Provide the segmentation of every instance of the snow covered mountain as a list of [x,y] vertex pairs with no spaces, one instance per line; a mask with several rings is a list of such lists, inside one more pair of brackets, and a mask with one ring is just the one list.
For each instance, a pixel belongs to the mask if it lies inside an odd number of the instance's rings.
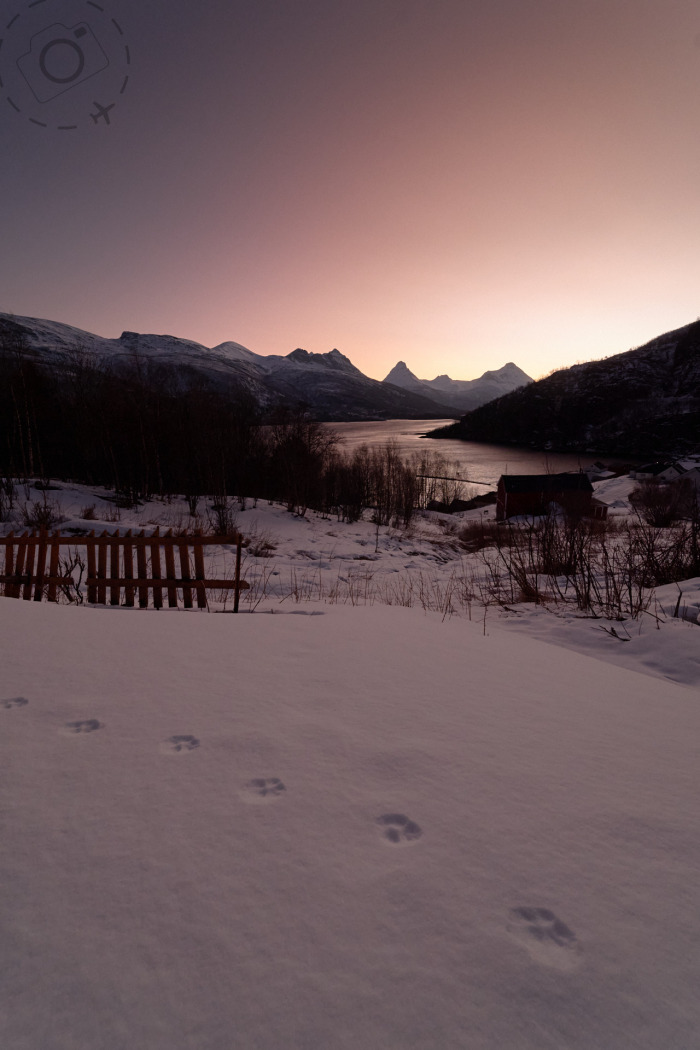
[[383,382],[392,384],[416,394],[423,394],[440,400],[462,412],[469,411],[487,402],[532,382],[530,377],[511,361],[499,369],[487,371],[479,378],[472,380],[454,380],[446,375],[441,375],[432,380],[421,380],[414,375],[403,361],[399,361],[385,378]]
[[412,391],[367,377],[335,348],[326,354],[310,353],[298,347],[288,355],[259,355],[235,342],[224,342],[213,348],[169,335],[142,334],[126,331],[117,339],[107,339],[62,323],[0,313],[0,349],[12,350],[39,363],[61,370],[73,367],[79,358],[105,363],[117,368],[140,362],[152,368],[165,368],[183,390],[197,382],[222,390],[247,390],[265,409],[280,404],[294,406],[303,401],[316,419],[333,421],[393,418],[443,418],[455,414],[450,400],[428,390]]
[[426,382],[417,378],[410,370],[403,361],[399,361],[390,371],[382,382],[387,383],[415,392],[421,392],[425,389]]
[[575,451],[594,450],[641,456],[677,455],[697,449],[700,438],[700,320],[659,336],[642,346],[611,357],[559,370],[539,381],[470,412],[454,427],[445,428],[438,436]]

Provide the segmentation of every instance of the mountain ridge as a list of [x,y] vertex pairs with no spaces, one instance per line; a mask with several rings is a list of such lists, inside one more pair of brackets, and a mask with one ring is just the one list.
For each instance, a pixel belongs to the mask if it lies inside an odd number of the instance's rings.
[[641,346],[609,357],[560,369],[538,381],[468,412],[457,424],[433,432],[432,436],[520,445],[563,451],[595,451],[644,456],[674,455],[696,449],[700,440],[700,320],[659,335]]
[[261,355],[234,341],[227,341],[210,348],[194,341],[166,334],[140,333],[124,330],[118,339],[106,338],[61,322],[0,313],[0,340],[20,348],[26,356],[53,368],[73,368],[76,356],[87,355],[87,360],[120,368],[143,358],[150,366],[175,370],[177,387],[184,390],[196,380],[219,390],[236,386],[252,394],[266,411],[279,403],[293,406],[303,401],[317,419],[327,421],[356,421],[389,418],[453,418],[471,405],[476,397],[478,403],[502,393],[506,370],[515,369],[517,377],[526,375],[512,363],[472,381],[457,381],[443,375],[432,381],[417,380],[405,365],[397,373],[398,365],[382,382],[366,376],[337,347],[326,353],[313,353],[299,347],[285,355]]
[[513,362],[509,362],[500,369],[487,371],[481,376],[472,380],[454,380],[444,373],[431,380],[420,380],[408,367],[404,361],[399,361],[383,380],[386,383],[392,383],[414,393],[423,393],[429,396],[438,396],[452,407],[462,412],[468,411],[486,402],[532,382],[531,378]]
[[367,377],[337,348],[325,354],[314,354],[299,348],[286,355],[259,355],[238,343],[229,341],[212,348],[176,336],[124,331],[118,339],[106,338],[60,322],[0,313],[0,343],[45,366],[59,370],[73,367],[77,357],[83,356],[94,363],[120,369],[141,360],[152,367],[168,369],[175,374],[179,388],[184,389],[196,382],[221,390],[244,390],[255,397],[265,411],[282,404],[292,408],[302,402],[319,421],[357,421],[390,418],[444,418],[457,415],[449,404],[424,392],[415,393]]

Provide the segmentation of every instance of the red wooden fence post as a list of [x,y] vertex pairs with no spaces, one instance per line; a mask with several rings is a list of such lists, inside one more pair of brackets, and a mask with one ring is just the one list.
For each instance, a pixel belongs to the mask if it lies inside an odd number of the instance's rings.
[[[12,541],[15,532],[11,531],[7,537],[8,541],[6,548],[4,576],[8,577],[12,576],[14,571],[14,544]],[[13,597],[13,587],[7,579],[4,585],[4,595],[7,597]]]
[[110,604],[114,606],[120,605],[120,591],[121,589],[119,580],[120,576],[120,560],[119,556],[120,546],[120,538],[113,536],[110,545]]
[[[147,566],[147,558],[145,532],[142,529],[137,538],[136,546],[137,554],[137,562],[138,576],[139,580],[146,580],[148,575]],[[148,587],[144,584],[138,586],[139,598],[139,607],[144,608],[148,607]]]
[[109,541],[109,534],[105,529],[97,540],[98,567],[97,576],[98,580],[97,589],[97,602],[100,604],[106,604],[106,583],[104,582],[107,578],[107,545]]
[[36,546],[36,540],[34,530],[29,535],[26,547],[26,557],[24,569],[26,578],[22,592],[22,598],[25,600],[31,600],[32,576],[34,565],[34,558]]
[[96,602],[97,596],[97,591],[95,583],[91,583],[90,580],[94,580],[96,576],[96,558],[95,553],[96,537],[93,529],[86,539],[87,551],[87,571],[88,575],[87,594],[88,603],[92,604]]
[[[152,534],[153,540],[150,545],[151,557],[151,576],[153,580],[161,580],[160,549],[161,541],[158,526]],[[153,595],[154,607],[161,610],[163,603],[163,590],[161,586],[154,585],[153,590]]]
[[[202,541],[201,533],[196,533],[192,540],[195,566],[195,577],[197,581],[203,581],[205,577]],[[196,585],[197,602],[199,608],[207,608],[206,589],[203,583]]]
[[37,550],[37,558],[35,574],[34,601],[41,601],[43,592],[46,564],[47,544],[48,534],[46,528],[41,528],[39,532],[39,538]]
[[[164,549],[166,572],[166,578],[170,581],[176,578],[175,570],[174,549],[174,543],[172,529],[170,529],[164,538]],[[169,607],[177,607],[177,587],[172,583],[168,583],[167,589],[168,603]]]
[[55,532],[50,540],[50,548],[49,571],[50,582],[48,586],[47,599],[51,602],[57,601],[57,585],[54,581],[58,575],[60,554],[60,534]]
[[180,565],[180,570],[183,583],[183,600],[185,609],[190,609],[193,607],[192,598],[192,588],[183,582],[191,580],[189,558],[188,543],[184,532],[179,539],[178,545],[179,549]]
[[134,607],[134,596],[135,592],[133,583],[127,582],[133,579],[133,546],[131,542],[132,531],[128,530],[124,538],[123,552],[125,584],[124,588],[125,594],[125,603],[127,607]]
[[236,546],[235,588],[234,597],[234,613],[238,613],[239,609],[240,583],[241,554],[242,546],[242,539],[239,534]]

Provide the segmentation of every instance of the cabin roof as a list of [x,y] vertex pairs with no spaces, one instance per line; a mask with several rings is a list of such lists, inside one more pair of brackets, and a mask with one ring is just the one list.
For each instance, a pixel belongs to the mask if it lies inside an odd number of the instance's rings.
[[589,478],[584,472],[537,475],[502,475],[499,481],[503,483],[505,492],[512,493],[579,491],[592,492],[593,487]]
[[655,476],[673,465],[667,462],[655,462],[653,463],[648,463],[635,468],[635,474],[647,474]]

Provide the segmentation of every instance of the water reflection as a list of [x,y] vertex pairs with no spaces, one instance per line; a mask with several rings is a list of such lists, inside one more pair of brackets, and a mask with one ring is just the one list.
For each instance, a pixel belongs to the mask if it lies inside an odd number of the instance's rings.
[[343,447],[350,451],[363,444],[372,445],[383,444],[389,439],[397,442],[400,452],[405,456],[428,449],[439,453],[455,465],[462,478],[494,488],[500,474],[536,474],[576,470],[591,463],[598,456],[590,454],[547,453],[526,448],[422,437],[429,430],[453,423],[453,419],[440,420],[394,420],[358,423],[334,423],[328,425],[340,435]]

